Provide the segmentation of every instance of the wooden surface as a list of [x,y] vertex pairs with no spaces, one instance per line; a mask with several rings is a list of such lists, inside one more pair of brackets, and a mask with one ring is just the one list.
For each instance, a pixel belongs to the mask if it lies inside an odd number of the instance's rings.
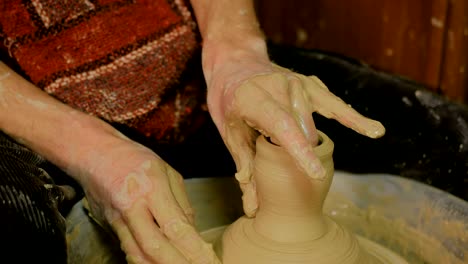
[[466,99],[467,88],[466,73],[460,74],[456,72],[465,71],[468,54],[467,30],[468,0],[346,0],[291,0],[287,1],[271,0],[257,0],[257,10],[260,22],[268,37],[275,42],[307,48],[315,48],[335,52],[361,60],[379,69],[404,76],[425,84],[437,92],[441,90],[451,97],[460,100]]
[[443,93],[450,97],[458,101],[468,102],[468,18],[468,0],[450,0],[449,4],[447,26],[446,39],[444,53],[444,60],[441,75],[441,82],[440,86]]

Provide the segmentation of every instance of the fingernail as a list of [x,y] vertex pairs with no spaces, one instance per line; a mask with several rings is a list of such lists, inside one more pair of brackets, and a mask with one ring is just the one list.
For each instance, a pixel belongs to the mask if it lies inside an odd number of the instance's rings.
[[309,168],[309,172],[308,174],[311,179],[318,180],[324,180],[326,177],[326,172],[324,168],[319,164],[313,163],[315,162],[310,162]]
[[306,159],[306,155],[302,161],[303,165],[303,167],[308,177],[315,180],[324,180],[326,176],[326,172],[322,165],[321,166],[320,161],[312,158]]
[[377,121],[373,121],[370,126],[370,127],[366,132],[366,136],[370,137],[371,138],[378,138],[384,135],[385,133],[385,128],[381,123]]
[[312,147],[308,146],[307,148],[303,149],[303,151],[298,153],[299,155],[300,162],[302,166],[301,166],[309,177],[312,179],[317,180],[324,180],[326,176],[326,172],[322,165],[321,166],[320,160],[316,157]]

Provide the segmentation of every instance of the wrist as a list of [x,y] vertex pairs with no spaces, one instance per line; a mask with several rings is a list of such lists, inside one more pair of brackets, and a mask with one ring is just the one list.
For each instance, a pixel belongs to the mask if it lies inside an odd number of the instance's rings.
[[[108,146],[115,144],[124,139],[120,139],[117,132],[107,124],[96,118],[77,111],[62,117],[67,119],[62,124],[62,129],[63,133],[57,140],[57,145],[62,145],[62,151],[51,153],[51,157],[56,157],[56,163],[69,174],[79,181],[93,170],[91,165],[94,159],[96,162],[100,157],[99,152]],[[60,155],[60,157],[55,156]]]
[[15,73],[4,64],[0,63],[0,84],[2,100],[0,100],[0,129],[70,174],[79,181],[79,177],[89,164],[86,159],[93,150],[102,148],[102,146],[115,144],[125,138],[115,129],[103,121],[97,118],[76,110],[60,102],[39,89]]
[[259,36],[247,36],[243,38],[237,36],[235,40],[231,39],[213,40],[204,41],[202,53],[202,64],[203,70],[208,87],[209,90],[214,76],[218,76],[223,73],[223,69],[229,69],[231,65],[242,65],[242,62],[251,61],[255,61],[261,63],[269,63],[269,59],[266,42],[264,38]]
[[133,166],[142,166],[144,163],[157,157],[153,151],[146,147],[128,138],[109,125],[97,119],[89,119],[83,123],[75,125],[80,134],[74,134],[74,144],[70,145],[69,151],[71,151],[67,161],[69,165],[65,170],[71,175],[85,188],[99,184],[108,184],[112,185],[119,184],[119,180],[126,179],[120,176],[126,175],[136,168]]

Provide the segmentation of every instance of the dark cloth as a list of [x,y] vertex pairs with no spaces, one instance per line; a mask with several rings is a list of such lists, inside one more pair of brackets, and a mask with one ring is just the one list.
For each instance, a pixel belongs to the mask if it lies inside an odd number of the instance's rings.
[[0,253],[2,261],[11,260],[7,263],[66,263],[66,242],[65,238],[66,222],[60,211],[63,207],[65,200],[64,192],[55,183],[47,171],[53,171],[51,164],[37,154],[18,144],[5,134],[0,132]]

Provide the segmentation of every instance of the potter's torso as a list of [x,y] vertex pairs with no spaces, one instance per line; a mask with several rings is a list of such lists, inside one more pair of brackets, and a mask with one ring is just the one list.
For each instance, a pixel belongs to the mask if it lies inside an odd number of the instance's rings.
[[75,0],[69,1],[33,0],[19,1],[14,0],[0,5],[0,37],[3,43],[1,59],[37,86],[66,104],[113,123],[120,123],[134,128],[147,136],[163,139],[171,137],[190,116],[199,106],[204,97],[202,89],[190,83],[187,71],[187,65],[197,52],[199,46],[195,23],[187,4],[181,0]]

